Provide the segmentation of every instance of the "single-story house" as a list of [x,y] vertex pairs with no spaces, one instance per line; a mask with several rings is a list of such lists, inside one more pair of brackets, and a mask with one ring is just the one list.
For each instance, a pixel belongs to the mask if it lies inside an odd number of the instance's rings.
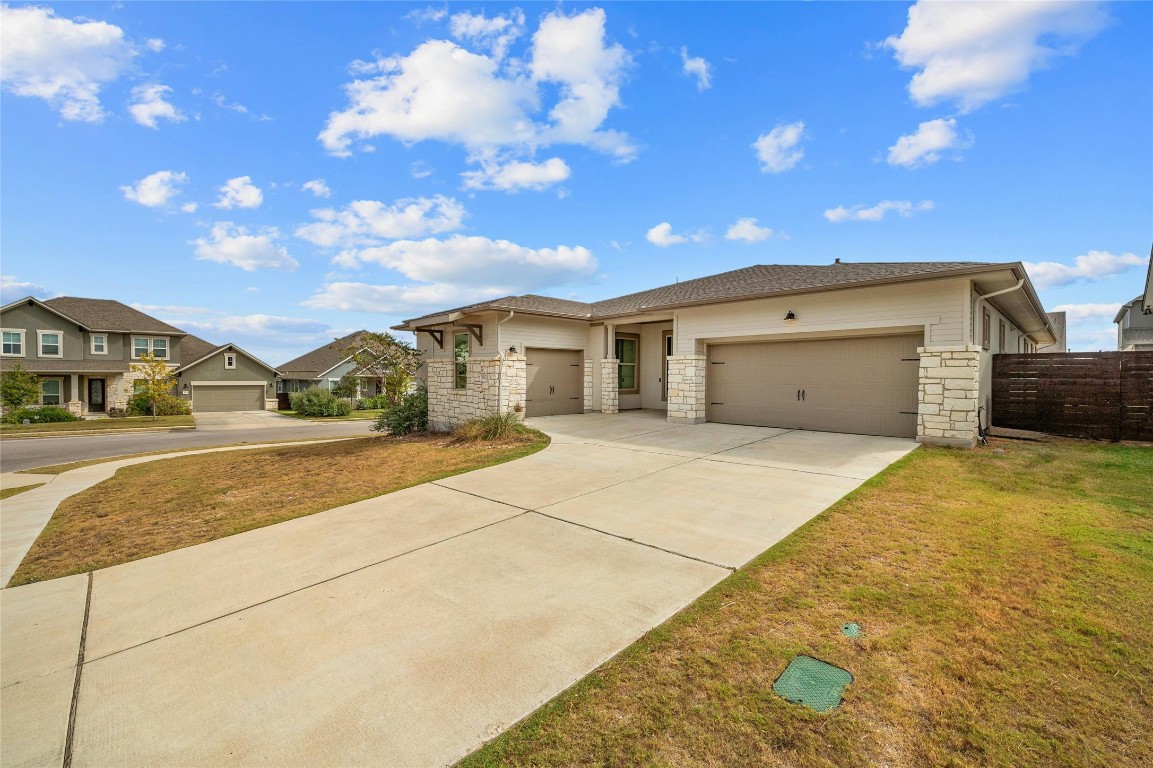
[[1021,263],[930,262],[842,263],[839,258],[832,265],[758,265],[591,303],[535,295],[509,296],[407,320],[394,329],[414,332],[423,354],[431,425],[440,429],[488,413],[521,412],[533,416],[642,408],[664,410],[670,423],[714,422],[907,437],[924,442],[974,446],[979,424],[989,425],[992,355],[999,352],[1029,353],[1055,340],[1050,323]]
[[[277,395],[298,392],[313,386],[330,389],[345,375],[355,370],[356,366],[352,359],[353,355],[360,350],[360,339],[369,332],[360,330],[328,343],[279,366],[283,379],[278,383]],[[358,397],[365,397],[380,394],[373,377],[361,377],[358,381],[360,389]]]
[[0,354],[0,371],[18,363],[39,377],[40,385],[39,405],[61,405],[77,416],[100,417],[111,408],[124,408],[139,386],[140,375],[132,370],[132,363],[148,352],[164,360],[177,377],[173,393],[190,401],[195,412],[275,409],[273,393],[277,371],[235,345],[214,345],[115,300],[66,297],[42,300],[30,296],[0,307],[3,344]]

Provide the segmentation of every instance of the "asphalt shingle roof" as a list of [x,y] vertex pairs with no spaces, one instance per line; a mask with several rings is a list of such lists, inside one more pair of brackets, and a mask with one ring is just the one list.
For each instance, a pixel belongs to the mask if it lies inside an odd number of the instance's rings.
[[331,342],[277,367],[285,379],[312,379],[335,366],[349,356],[348,349],[356,345],[357,340],[368,331],[361,330]]
[[122,303],[114,300],[71,297],[59,297],[46,300],[43,303],[90,329],[102,331],[149,333],[172,335],[184,335],[185,332]]
[[27,370],[34,373],[79,373],[128,372],[130,363],[125,360],[70,360],[23,358],[14,359],[10,358],[0,359],[0,370],[9,370],[14,364],[18,364]]
[[189,334],[182,339],[180,343],[180,357],[182,366],[195,362],[203,358],[226,345],[215,345],[199,337]]

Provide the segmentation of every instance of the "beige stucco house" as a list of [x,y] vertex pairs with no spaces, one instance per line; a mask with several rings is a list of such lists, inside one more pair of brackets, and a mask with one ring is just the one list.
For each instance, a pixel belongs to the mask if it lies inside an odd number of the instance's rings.
[[992,355],[999,352],[1029,353],[1055,340],[1048,319],[1021,263],[840,263],[823,266],[755,266],[587,304],[535,295],[511,296],[411,319],[394,329],[413,331],[424,354],[431,424],[440,429],[486,413],[517,411],[530,416],[646,408],[665,411],[670,422],[684,424],[715,422],[908,437],[924,442],[973,446],[978,435],[978,409],[990,408]]

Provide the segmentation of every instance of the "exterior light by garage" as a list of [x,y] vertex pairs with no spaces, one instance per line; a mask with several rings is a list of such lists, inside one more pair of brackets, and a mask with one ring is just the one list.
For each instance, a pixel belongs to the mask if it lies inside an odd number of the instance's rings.
[[515,346],[510,346],[508,350],[510,354],[515,354],[517,351]]
[[796,316],[794,312],[790,310],[786,314],[784,318],[785,321],[796,321]]

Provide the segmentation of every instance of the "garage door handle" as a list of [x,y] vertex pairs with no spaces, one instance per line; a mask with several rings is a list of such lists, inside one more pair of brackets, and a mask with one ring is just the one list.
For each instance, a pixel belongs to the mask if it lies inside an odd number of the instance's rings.
[[797,391],[796,397],[797,401],[800,401],[801,399],[801,391],[799,388]]
[[805,391],[803,388],[801,391],[801,400],[804,401],[805,399]]

